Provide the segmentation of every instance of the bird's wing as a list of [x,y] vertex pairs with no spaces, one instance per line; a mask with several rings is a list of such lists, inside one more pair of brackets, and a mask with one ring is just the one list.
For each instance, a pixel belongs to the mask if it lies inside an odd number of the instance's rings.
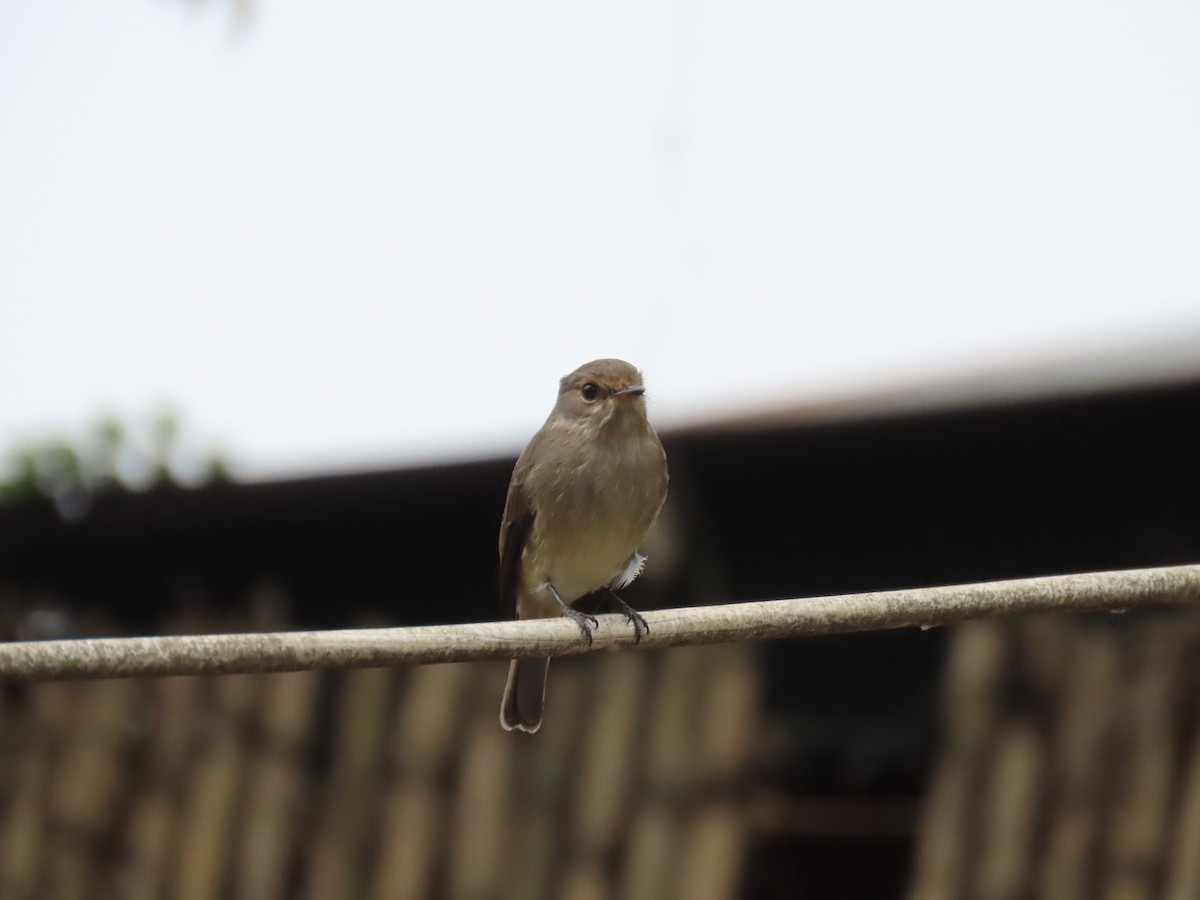
[[524,470],[520,461],[514,471],[507,498],[500,531],[499,544],[500,563],[499,576],[500,604],[503,615],[508,618],[517,618],[517,595],[522,579],[522,556],[532,528],[534,516],[524,485]]

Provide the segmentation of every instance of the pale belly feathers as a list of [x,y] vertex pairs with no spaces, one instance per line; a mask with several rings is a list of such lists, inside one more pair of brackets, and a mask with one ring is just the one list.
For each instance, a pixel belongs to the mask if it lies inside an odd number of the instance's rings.
[[[623,458],[600,449],[589,455],[585,465],[604,469],[600,478],[595,471],[580,471],[577,477],[566,481],[571,487],[548,498],[537,510],[532,532],[523,556],[524,588],[517,600],[521,617],[547,617],[560,614],[560,608],[545,586],[551,583],[568,604],[591,592],[613,584],[626,575],[638,546],[656,517],[665,496],[666,482],[643,477],[661,458],[661,449],[654,445],[656,459],[649,454]],[[607,485],[605,491],[597,488],[600,483]],[[633,563],[640,566],[640,558]]]

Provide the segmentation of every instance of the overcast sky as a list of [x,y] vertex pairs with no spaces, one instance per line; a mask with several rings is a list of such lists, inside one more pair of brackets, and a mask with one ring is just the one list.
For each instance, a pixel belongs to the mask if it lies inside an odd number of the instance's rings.
[[194,438],[224,445],[241,474],[257,478],[516,451],[549,411],[559,376],[594,356],[623,356],[645,369],[655,420],[670,425],[787,402],[800,402],[1181,335],[1200,337],[1200,5],[1187,2],[862,3],[628,2],[385,3],[260,0],[240,27],[225,2],[51,0],[0,4],[0,452],[21,440],[77,429],[106,411],[136,419],[167,403],[181,410]]

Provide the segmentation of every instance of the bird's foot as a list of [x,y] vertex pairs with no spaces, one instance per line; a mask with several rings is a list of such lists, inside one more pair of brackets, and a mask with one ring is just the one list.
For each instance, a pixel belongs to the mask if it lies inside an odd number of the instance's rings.
[[575,609],[565,602],[553,586],[548,584],[547,588],[561,607],[563,615],[572,620],[579,628],[588,645],[593,643],[593,630],[599,625],[596,617],[581,612]]
[[644,633],[649,633],[650,628],[644,617],[626,603],[611,589],[607,589],[609,595],[617,608],[633,626],[635,637],[635,644],[639,643]]

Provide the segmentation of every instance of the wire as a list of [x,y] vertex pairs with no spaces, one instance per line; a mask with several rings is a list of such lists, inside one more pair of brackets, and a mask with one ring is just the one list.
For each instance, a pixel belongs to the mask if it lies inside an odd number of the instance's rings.
[[1174,567],[1106,572],[803,599],[791,599],[648,611],[644,616],[651,630],[635,645],[633,631],[622,615],[602,616],[589,646],[574,623],[564,618],[423,627],[43,641],[0,643],[0,682],[355,669],[521,657],[554,657],[605,651],[644,649],[954,624],[971,620],[1039,614],[1114,611],[1152,606],[1200,604],[1200,564]]

